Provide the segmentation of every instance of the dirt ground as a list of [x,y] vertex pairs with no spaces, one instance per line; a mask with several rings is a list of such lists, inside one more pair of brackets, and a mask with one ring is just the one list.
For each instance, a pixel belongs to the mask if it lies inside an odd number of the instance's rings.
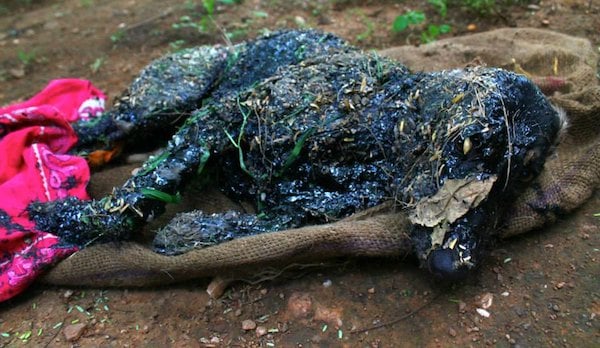
[[[218,299],[210,299],[206,292],[209,279],[173,286],[149,289],[71,289],[34,285],[25,294],[0,305],[0,346],[187,346],[302,347],[478,346],[521,347],[554,346],[585,347],[600,346],[600,217],[600,192],[575,213],[544,229],[498,245],[478,276],[458,286],[442,289],[410,260],[388,259],[363,259],[337,260],[291,272],[258,283],[236,282]],[[0,3],[0,106],[29,97],[54,78],[71,76],[90,79],[112,98],[119,94],[147,62],[179,47],[240,40],[258,35],[265,29],[305,26],[333,32],[364,48],[380,48],[419,43],[419,28],[396,34],[390,30],[395,17],[408,9],[425,9],[430,22],[451,24],[450,36],[509,26],[545,28],[590,39],[596,47],[600,45],[600,2],[593,0],[559,0],[500,6],[496,12],[485,15],[451,6],[445,19],[423,1],[310,1],[248,0],[228,5],[218,1],[213,21],[205,21],[200,1],[156,0],[11,0]],[[488,315],[475,311],[485,307]]]

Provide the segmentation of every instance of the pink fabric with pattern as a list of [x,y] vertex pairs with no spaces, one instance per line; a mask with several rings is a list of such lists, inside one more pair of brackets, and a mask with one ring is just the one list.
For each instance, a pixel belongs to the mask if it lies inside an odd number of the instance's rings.
[[87,119],[100,115],[104,109],[105,96],[88,81],[76,79],[53,80],[47,87],[34,97],[22,103],[0,108],[0,301],[6,300],[23,291],[47,267],[76,251],[76,247],[59,245],[59,238],[50,231],[37,231],[34,225],[29,219],[26,209],[29,203],[36,201],[44,202],[72,196],[82,199],[88,199],[86,188],[90,176],[87,163],[83,158],[67,154],[77,141],[77,137],[69,123],[82,119]]

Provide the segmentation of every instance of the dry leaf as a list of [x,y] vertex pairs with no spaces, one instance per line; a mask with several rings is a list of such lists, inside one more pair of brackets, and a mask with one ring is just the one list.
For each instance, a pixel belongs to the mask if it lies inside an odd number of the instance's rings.
[[447,231],[449,227],[447,223],[445,223],[440,226],[436,226],[433,228],[433,232],[431,234],[431,247],[432,249],[443,244],[444,238]]
[[430,227],[438,226],[444,222],[450,224],[457,220],[473,208],[478,206],[488,195],[496,180],[497,176],[493,176],[484,180],[479,180],[475,178],[463,179],[453,179],[447,180],[443,187],[433,196],[421,200],[410,214],[409,217],[412,223]]

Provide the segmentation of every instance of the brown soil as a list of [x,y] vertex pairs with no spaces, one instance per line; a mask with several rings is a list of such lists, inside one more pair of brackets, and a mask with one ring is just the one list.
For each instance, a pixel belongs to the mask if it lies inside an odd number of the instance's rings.
[[[582,209],[550,227],[498,245],[478,276],[462,285],[442,289],[410,260],[370,259],[339,260],[290,272],[256,284],[235,282],[219,300],[210,299],[206,292],[207,280],[156,289],[65,289],[36,285],[19,297],[0,305],[0,346],[201,346],[248,346],[253,347],[326,346],[480,346],[598,346],[600,342],[600,282],[600,221],[594,214],[600,212],[599,192]],[[53,78],[71,76],[88,78],[113,97],[126,87],[139,70],[151,60],[175,48],[172,47],[225,42],[223,32],[231,33],[233,42],[255,36],[266,28],[309,26],[333,32],[362,47],[377,48],[419,43],[419,28],[400,34],[390,33],[391,23],[402,10],[424,8],[433,23],[448,23],[454,28],[450,36],[474,31],[510,26],[546,28],[590,39],[596,46],[600,44],[600,3],[592,0],[557,0],[527,5],[501,6],[494,14],[482,15],[452,6],[444,20],[422,1],[305,1],[249,0],[233,5],[218,5],[214,22],[206,22],[207,30],[172,28],[185,14],[198,22],[202,16],[202,6],[183,0],[49,0],[29,1],[9,0],[0,5],[0,105],[32,96]],[[489,301],[492,295],[487,318],[475,311]],[[77,333],[79,322],[86,325]],[[69,342],[65,334],[75,335]]]

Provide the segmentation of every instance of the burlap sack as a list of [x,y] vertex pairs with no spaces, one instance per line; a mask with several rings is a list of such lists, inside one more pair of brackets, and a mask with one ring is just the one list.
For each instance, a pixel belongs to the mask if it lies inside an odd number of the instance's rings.
[[[568,213],[582,204],[600,184],[600,89],[596,75],[598,59],[589,41],[543,30],[531,29],[502,29],[489,32],[445,40],[419,47],[401,47],[384,50],[382,54],[399,60],[414,70],[441,70],[475,63],[501,67],[527,74],[551,94],[552,101],[567,112],[569,126],[557,151],[548,161],[541,176],[514,204],[506,218],[506,226],[499,234],[504,237],[526,232],[555,220],[558,215]],[[410,252],[411,246],[406,234],[408,221],[402,212],[396,212],[388,205],[364,212],[332,224],[308,227],[244,238],[177,256],[163,256],[155,253],[146,246],[132,242],[91,246],[74,254],[51,269],[42,280],[48,283],[63,285],[115,286],[144,286],[169,283],[192,278],[211,276],[232,277],[271,264],[282,265],[293,262],[305,262],[340,256],[397,256]],[[214,192],[205,192],[194,197],[200,207],[210,212],[239,206]],[[118,185],[129,172],[123,169],[120,181],[114,178],[113,185]],[[101,195],[110,189],[96,186],[97,194]],[[118,178],[112,171],[107,177]]]

